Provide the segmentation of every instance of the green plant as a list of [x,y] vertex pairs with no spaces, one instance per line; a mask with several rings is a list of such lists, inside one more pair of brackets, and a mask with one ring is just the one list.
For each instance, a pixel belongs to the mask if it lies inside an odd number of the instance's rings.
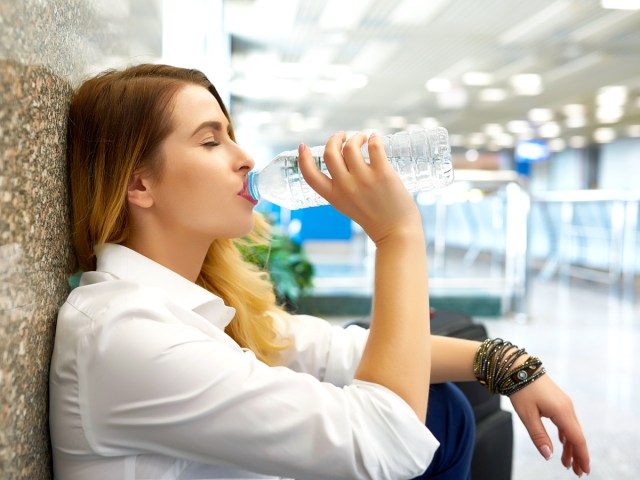
[[314,273],[313,265],[309,261],[301,246],[295,242],[287,235],[278,228],[274,228],[270,244],[258,246],[239,246],[243,256],[247,261],[256,265],[261,269],[268,272],[275,289],[276,296],[279,302],[290,308],[294,308],[296,302],[312,285]]

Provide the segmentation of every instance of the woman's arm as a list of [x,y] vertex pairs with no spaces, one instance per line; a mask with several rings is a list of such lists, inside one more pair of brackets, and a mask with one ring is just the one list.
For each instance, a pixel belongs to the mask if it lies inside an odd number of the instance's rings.
[[431,383],[475,381],[473,369],[473,358],[481,342],[457,338],[432,335],[431,338],[432,356],[431,363]]
[[[549,460],[553,453],[553,444],[540,418],[549,418],[556,425],[562,444],[561,461],[565,467],[572,468],[577,475],[590,472],[590,464],[588,448],[570,397],[553,382],[549,375],[545,374],[534,382],[509,397],[516,412],[526,428],[534,444],[545,459]],[[431,379],[432,383],[452,381],[460,382],[476,380],[473,370],[473,359],[481,342],[440,336],[432,336],[432,368]],[[529,355],[524,355],[511,367],[514,368],[525,360]]]
[[429,388],[431,365],[427,271],[422,222],[417,206],[386,158],[381,140],[373,135],[368,142],[370,164],[365,163],[360,150],[367,137],[357,134],[345,143],[345,134],[336,134],[330,138],[325,148],[324,159],[331,178],[324,175],[315,167],[308,148],[300,147],[300,168],[307,182],[336,208],[359,224],[376,245],[376,261],[374,291],[370,335],[361,360],[355,375],[356,379],[379,384],[393,391],[408,403],[420,419],[425,420]]

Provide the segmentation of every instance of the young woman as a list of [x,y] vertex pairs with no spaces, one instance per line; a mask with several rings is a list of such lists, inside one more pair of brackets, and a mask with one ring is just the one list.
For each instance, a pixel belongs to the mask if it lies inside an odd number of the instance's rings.
[[549,459],[553,446],[540,420],[546,415],[558,426],[563,445],[562,463],[579,475],[590,470],[587,446],[569,398],[553,383],[537,361],[498,339],[484,343],[430,336],[426,262],[422,226],[415,203],[389,165],[378,137],[368,138],[371,163],[365,164],[359,149],[368,139],[335,134],[327,141],[325,158],[331,179],[317,171],[307,147],[300,145],[300,167],[308,183],[337,208],[361,225],[376,245],[375,289],[370,330],[334,327],[314,317],[289,315],[275,304],[272,288],[264,274],[241,260],[236,242],[267,242],[267,226],[256,213],[245,181],[254,161],[236,144],[230,118],[214,87],[201,72],[162,65],[144,65],[104,73],[81,84],[70,105],[68,139],[74,243],[82,279],[60,310],[50,377],[50,418],[55,476],[61,479],[161,479],[250,478],[347,479],[468,478],[474,422],[459,392],[445,382],[479,379],[495,392],[508,394],[541,454]]

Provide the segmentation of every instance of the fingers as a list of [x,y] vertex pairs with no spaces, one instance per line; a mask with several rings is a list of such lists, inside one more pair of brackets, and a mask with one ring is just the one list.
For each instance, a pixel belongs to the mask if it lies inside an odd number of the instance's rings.
[[520,417],[535,445],[543,457],[550,458],[547,454],[553,452],[553,446],[541,419],[545,417],[549,418],[558,429],[558,436],[563,446],[561,457],[561,463],[567,468],[572,468],[575,474],[579,476],[585,473],[590,473],[590,460],[586,440],[584,436],[570,398],[556,386],[549,376],[545,375],[535,382],[510,397],[516,411]]
[[368,148],[370,163],[373,167],[381,168],[380,167],[390,166],[389,162],[385,153],[384,148],[383,140],[376,134],[372,134],[369,138],[368,143]]
[[330,172],[332,178],[337,180],[348,174],[348,170],[343,157],[343,146],[346,139],[346,135],[343,131],[338,133],[333,134],[328,140],[325,146],[323,158],[328,171]]
[[361,133],[357,133],[350,137],[344,145],[342,151],[345,163],[349,171],[353,174],[362,173],[367,167],[362,154],[362,147],[367,141],[367,136]]
[[300,144],[298,151],[299,153],[299,167],[302,174],[309,186],[325,198],[329,195],[332,189],[332,183],[331,179],[321,172],[316,165],[309,149],[306,145]]
[[552,417],[551,420],[557,425],[560,432],[560,436],[563,440],[563,453],[561,459],[564,466],[568,468],[573,467],[573,471],[578,475],[585,473],[590,473],[590,458],[586,441],[578,421],[572,411],[570,415],[566,415],[562,417]]
[[548,461],[553,456],[553,444],[541,420],[541,418],[537,412],[531,414],[524,417],[521,414],[521,418],[534,444],[542,456]]

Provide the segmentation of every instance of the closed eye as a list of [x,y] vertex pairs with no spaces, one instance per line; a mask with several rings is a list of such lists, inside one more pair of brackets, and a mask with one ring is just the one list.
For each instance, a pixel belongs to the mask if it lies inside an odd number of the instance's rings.
[[210,141],[202,144],[203,146],[208,147],[215,147],[220,145],[220,143],[215,141]]

